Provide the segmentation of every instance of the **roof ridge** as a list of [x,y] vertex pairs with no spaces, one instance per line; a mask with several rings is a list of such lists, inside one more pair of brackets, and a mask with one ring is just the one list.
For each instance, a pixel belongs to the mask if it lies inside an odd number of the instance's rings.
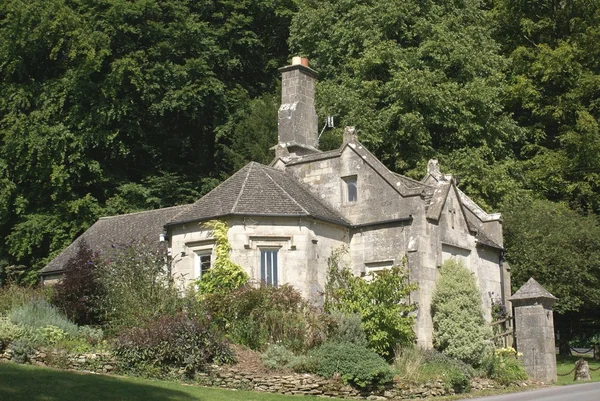
[[194,203],[189,203],[191,204],[178,205],[161,208],[155,209],[151,209],[142,211],[126,213],[99,217],[98,220],[106,220],[108,219],[121,217],[134,215],[139,214],[149,213],[161,211],[164,211],[168,209],[181,208],[192,205]]
[[230,211],[231,214],[235,211],[239,201],[243,194],[251,172],[253,168],[255,163],[250,161],[249,166],[249,167],[244,180],[241,187],[239,191],[236,199]]
[[[423,188],[415,187],[416,188],[411,188],[404,183],[397,181],[394,184],[386,174],[394,176],[398,174],[388,169],[383,162],[382,162],[368,149],[358,140],[354,140],[343,145],[341,149],[348,147],[372,167],[375,172],[402,197],[414,195],[419,195]],[[360,155],[363,150],[366,155]]]
[[[269,171],[264,171],[264,174],[284,193],[289,199],[303,210],[307,215],[311,215],[312,214],[308,211],[292,196],[273,179],[269,173]],[[273,168],[273,170],[278,172],[279,173],[285,174],[285,173]],[[286,176],[287,179],[291,178]]]

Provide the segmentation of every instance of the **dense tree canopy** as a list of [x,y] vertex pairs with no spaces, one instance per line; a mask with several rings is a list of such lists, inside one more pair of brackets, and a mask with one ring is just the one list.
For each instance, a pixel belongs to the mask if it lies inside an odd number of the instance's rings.
[[[251,100],[276,87],[277,68],[285,63],[287,56],[286,42],[289,22],[295,6],[292,0],[266,1],[239,1],[227,0],[204,2],[146,0],[132,2],[123,0],[79,1],[55,0],[44,1],[8,0],[0,5],[0,183],[0,236],[7,239],[0,246],[0,257],[5,265],[19,262],[37,268],[91,224],[101,214],[113,214],[192,201],[212,187],[231,167],[218,158],[217,136],[231,115]],[[221,139],[222,147],[232,141]]]
[[[600,300],[593,290],[585,300],[564,285],[563,273],[570,263],[587,289],[599,278],[595,261],[598,245],[590,233],[597,231],[600,197],[600,0],[550,1],[493,0],[403,0],[223,0],[201,1],[179,0],[7,0],[0,3],[0,233],[0,278],[10,265],[34,282],[38,269],[100,216],[191,202],[250,160],[269,162],[275,141],[279,95],[279,67],[285,65],[291,53],[307,56],[319,74],[317,105],[319,116],[335,115],[336,126],[356,125],[360,139],[390,168],[419,179],[429,158],[435,157],[458,178],[460,187],[485,207],[505,212],[507,258],[512,263],[515,288],[531,275],[562,298],[557,310],[564,316],[588,313],[583,306],[600,307]],[[335,128],[321,138],[322,149],[339,146],[342,128]],[[557,259],[547,259],[558,247],[565,252]],[[538,230],[528,231],[526,221]]]

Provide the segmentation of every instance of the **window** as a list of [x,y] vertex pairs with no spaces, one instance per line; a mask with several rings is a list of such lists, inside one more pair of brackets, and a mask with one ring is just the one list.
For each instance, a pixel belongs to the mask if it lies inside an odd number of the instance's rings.
[[278,250],[270,249],[263,249],[260,251],[261,259],[261,276],[260,276],[262,284],[277,287],[278,285]]
[[196,252],[195,261],[195,278],[197,279],[202,277],[206,271],[210,269],[211,265],[211,251],[205,251],[201,252]]
[[385,270],[392,268],[394,264],[392,260],[387,260],[385,261],[379,261],[375,262],[365,263],[365,270],[364,275],[366,281],[371,281],[375,275]]
[[357,176],[350,176],[348,177],[344,177],[343,180],[345,183],[345,201],[348,203],[356,202],[357,200],[358,195],[357,186]]

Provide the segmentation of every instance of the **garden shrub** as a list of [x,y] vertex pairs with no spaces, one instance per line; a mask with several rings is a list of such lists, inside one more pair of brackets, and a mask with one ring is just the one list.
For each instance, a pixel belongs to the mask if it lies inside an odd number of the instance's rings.
[[46,301],[41,299],[35,299],[27,303],[11,310],[8,316],[11,322],[29,329],[36,330],[49,326],[53,326],[63,331],[68,335],[72,337],[77,337],[79,331],[79,327],[68,319],[66,316],[55,307]]
[[452,259],[445,261],[441,268],[439,280],[432,301],[433,337],[434,347],[441,352],[475,366],[480,364],[484,354],[490,346],[491,332],[484,319],[480,294],[473,274],[458,261]]
[[325,377],[330,378],[337,374],[339,374],[345,384],[351,384],[360,387],[366,387],[372,385],[380,385],[393,381],[393,373],[391,368],[384,359],[371,350],[365,347],[350,343],[325,343],[319,347],[310,351],[308,355],[316,361],[315,373]]
[[65,331],[55,326],[49,325],[44,327],[37,329],[37,333],[38,337],[43,344],[48,346],[55,345],[67,339],[69,336]]
[[475,374],[475,369],[461,360],[453,358],[436,350],[424,350],[423,353],[424,360],[421,369],[421,380],[430,381],[430,380],[439,379],[443,380],[446,388],[448,389],[452,388],[457,393],[467,392],[470,391],[470,380]]
[[410,382],[419,382],[420,369],[425,360],[424,351],[420,348],[413,346],[405,346],[403,347],[398,347],[395,352],[394,361],[392,365],[396,375],[402,380]]
[[410,313],[416,310],[416,305],[407,302],[409,294],[417,289],[416,284],[409,284],[407,271],[402,266],[395,266],[372,275],[369,280],[354,276],[348,268],[341,265],[341,258],[346,250],[342,249],[334,252],[328,261],[328,276],[325,288],[325,310],[331,313],[335,311],[358,314],[361,318],[361,325],[366,334],[370,348],[383,356],[392,356],[397,345],[406,345],[411,344],[414,338],[413,326],[415,317]]
[[267,347],[265,352],[261,355],[262,363],[267,367],[274,370],[283,367],[287,367],[293,364],[297,358],[292,351],[281,345],[272,344]]
[[269,343],[282,345],[295,352],[302,352],[322,342],[329,324],[328,318],[312,307],[304,300],[299,292],[289,285],[283,285],[279,287],[261,287],[257,288],[246,286],[226,294],[212,294],[203,298],[200,305],[201,311],[209,316],[214,324],[223,331],[228,333],[233,342],[246,346],[254,350],[263,350]]
[[527,380],[528,376],[519,358],[519,354],[511,347],[498,349],[488,355],[484,362],[484,366],[488,377],[504,385],[508,385],[515,382]]
[[62,279],[54,287],[54,293],[52,299],[52,303],[58,307],[74,322],[79,325],[97,324],[101,323],[102,313],[100,305],[101,300],[104,294],[104,289],[99,279],[99,269],[96,265],[97,258],[97,254],[91,250],[87,243],[83,239],[79,241],[76,254],[68,260],[64,267],[64,271]]
[[10,343],[23,335],[23,329],[17,325],[13,323],[6,317],[0,316],[0,353],[3,352]]
[[148,367],[155,367],[163,375],[174,369],[182,369],[187,376],[192,376],[195,372],[204,370],[207,365],[214,362],[219,363],[230,363],[234,361],[234,355],[230,348],[214,330],[205,321],[191,318],[187,315],[181,313],[174,316],[161,316],[141,327],[126,329],[116,338],[115,351],[123,370],[139,374],[148,374]]
[[102,255],[103,259],[99,264],[99,279],[105,292],[102,298],[101,308],[106,312],[107,330],[117,332],[122,328],[139,327],[159,316],[170,315],[175,315],[180,307],[182,301],[166,266],[167,254],[165,246],[143,241],[134,241],[128,244],[115,246],[111,254]]
[[31,340],[27,336],[23,336],[18,338],[11,342],[8,348],[12,353],[11,361],[22,364],[28,362],[30,357],[34,351],[35,347]]
[[0,286],[0,315],[4,314],[5,315],[9,313],[12,309],[16,308],[28,303],[33,300],[46,300],[53,289],[49,288],[39,287],[23,287],[15,285],[8,285],[3,287]]
[[361,325],[362,324],[360,315],[353,313],[347,313],[335,310],[330,313],[331,323],[328,335],[328,341],[333,342],[338,342],[342,343],[345,342],[352,343],[363,346],[367,346],[368,342],[364,331]]
[[79,337],[84,340],[91,345],[95,345],[99,343],[103,340],[104,336],[103,329],[89,326],[81,326],[79,329]]

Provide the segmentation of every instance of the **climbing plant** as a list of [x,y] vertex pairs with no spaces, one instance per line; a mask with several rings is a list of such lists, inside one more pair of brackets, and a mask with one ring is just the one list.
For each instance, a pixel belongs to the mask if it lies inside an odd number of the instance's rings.
[[204,273],[201,278],[196,281],[197,289],[199,295],[227,293],[240,287],[248,282],[249,278],[247,274],[239,264],[233,262],[230,257],[231,246],[227,236],[229,228],[228,224],[219,220],[212,220],[202,224],[203,227],[211,229],[215,242],[215,248],[216,258],[210,269]]

